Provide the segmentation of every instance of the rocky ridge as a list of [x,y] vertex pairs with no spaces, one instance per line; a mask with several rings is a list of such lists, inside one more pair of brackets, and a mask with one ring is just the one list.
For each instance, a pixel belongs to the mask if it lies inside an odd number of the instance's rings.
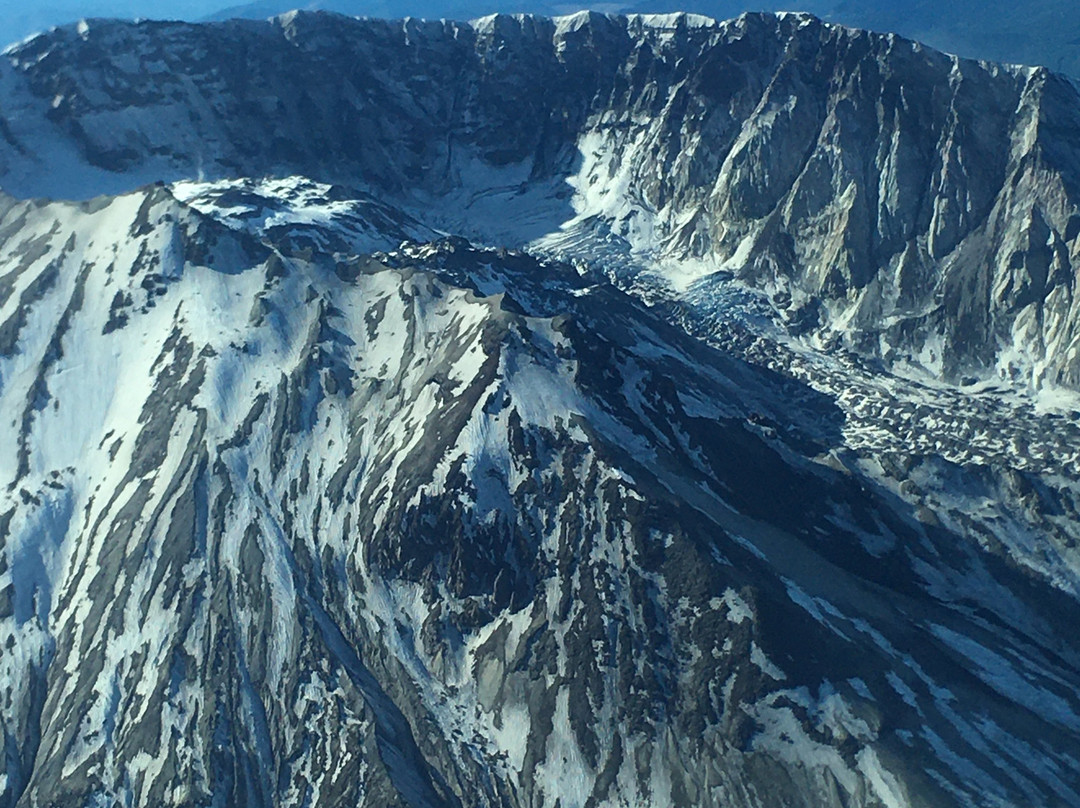
[[[726,24],[693,17],[494,17],[469,24],[365,21],[299,14],[264,23],[209,25],[86,23],[11,49],[0,77],[4,187],[21,195],[95,197],[79,203],[3,197],[0,206],[0,412],[12,422],[0,436],[0,805],[544,805],[1060,806],[1080,802],[1080,653],[1072,629],[1080,615],[1080,485],[1071,461],[1076,417],[1031,405],[1025,377],[1069,384],[1070,189],[1069,97],[1054,75],[955,61],[907,42],[830,27],[803,15],[748,15]],[[1039,208],[1057,266],[1034,303],[1009,307],[964,285],[975,254],[1001,256]],[[886,288],[906,271],[868,261],[904,243],[938,292],[966,293],[902,327]],[[1022,328],[1030,304],[1051,338],[1021,358],[977,339]],[[1041,230],[1025,242],[1010,278],[1030,278]],[[972,129],[975,99],[1008,126]],[[805,143],[806,165],[769,165]],[[991,165],[1001,134],[1024,141]],[[988,260],[979,290],[1005,271]],[[170,181],[107,197],[153,177]]]
[[832,404],[793,384],[709,348],[598,279],[521,254],[478,251],[456,240],[348,258],[221,224],[160,188],[85,205],[10,202],[3,218],[5,281],[4,413],[20,413],[5,450],[4,538],[5,676],[6,800],[20,804],[365,804],[377,805],[772,804],[779,797],[822,805],[937,804],[985,793],[1046,804],[1072,800],[1080,706],[1071,687],[1079,656],[1057,628],[1078,604],[942,525],[931,525],[861,476],[824,464]]
[[267,22],[234,21],[215,25],[92,22],[39,37],[10,51],[4,77],[7,144],[3,185],[15,193],[79,197],[136,180],[297,174],[360,187],[413,213],[443,207],[443,228],[518,247],[545,237],[557,248],[590,243],[598,229],[648,264],[658,258],[703,260],[699,273],[666,280],[714,285],[720,268],[762,290],[811,337],[895,364],[907,361],[944,380],[1005,377],[1035,387],[1080,385],[1075,282],[1080,216],[1076,205],[1079,97],[1069,81],[1042,69],[1005,68],[948,57],[906,40],[823,24],[809,15],[746,15],[723,24],[690,15],[609,17],[589,12],[555,21],[525,16],[488,18],[472,23],[362,20],[299,12]]

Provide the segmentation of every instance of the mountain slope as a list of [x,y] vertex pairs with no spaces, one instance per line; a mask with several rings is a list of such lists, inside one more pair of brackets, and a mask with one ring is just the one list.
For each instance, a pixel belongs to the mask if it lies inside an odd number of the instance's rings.
[[324,181],[357,184],[442,229],[518,246],[539,239],[558,253],[595,255],[597,230],[648,265],[656,258],[704,261],[689,277],[680,268],[671,283],[713,282],[731,273],[772,298],[780,318],[796,319],[808,336],[953,382],[966,378],[1016,378],[1034,387],[1080,385],[1080,334],[1074,293],[1080,217],[1077,206],[1080,99],[1067,80],[1046,72],[957,61],[907,41],[829,26],[807,16],[747,15],[726,24],[688,16],[618,18],[584,14],[554,22],[528,17],[493,17],[474,24],[366,21],[299,13],[268,22],[209,25],[96,23],[43,36],[11,52],[4,76],[7,146],[0,183],[21,195],[81,196],[153,179],[304,174]]
[[748,15],[726,24],[695,17],[493,17],[469,24],[365,21],[306,14],[218,25],[86,23],[11,49],[0,73],[0,185],[22,197],[0,196],[0,475],[0,805],[740,806],[1056,806],[1080,804],[1080,480],[1080,418],[1066,390],[1031,400],[1029,381],[1073,383],[1075,93],[1060,76],[956,61],[908,42],[831,27],[804,15]]
[[1080,24],[1067,0],[1030,0],[1021,5],[997,1],[976,3],[971,0],[859,2],[844,0],[805,0],[799,3],[763,2],[748,4],[734,0],[647,0],[629,3],[609,2],[590,3],[460,0],[414,0],[410,3],[381,0],[264,0],[238,4],[196,0],[174,0],[166,7],[152,7],[137,0],[103,0],[94,3],[53,0],[46,5],[8,3],[0,29],[0,39],[5,45],[58,25],[73,24],[84,17],[220,20],[235,18],[264,19],[296,9],[330,11],[353,16],[400,18],[408,16],[431,19],[470,19],[493,13],[529,13],[550,16],[569,14],[586,7],[602,13],[666,13],[687,11],[725,20],[747,11],[807,11],[837,24],[884,32],[892,32],[968,58],[1029,65],[1042,65],[1075,77],[1080,75],[1080,66],[1075,47],[1080,35]]
[[[5,274],[3,412],[22,413],[3,450],[6,635],[5,675],[6,801],[22,805],[173,804],[570,805],[636,803],[775,805],[778,798],[822,805],[948,805],[991,795],[1002,804],[1074,802],[1080,733],[1080,649],[1059,628],[1080,617],[1075,599],[1042,586],[949,531],[916,521],[908,505],[812,459],[830,437],[828,403],[684,336],[605,283],[520,255],[477,252],[459,240],[344,260],[230,229],[182,204],[162,188],[87,205],[10,203],[3,219]],[[789,427],[761,432],[755,422],[784,420]]]
[[584,7],[603,12],[636,13],[667,13],[685,10],[723,20],[747,11],[773,11],[796,10],[810,12],[837,24],[883,32],[891,32],[927,43],[942,50],[970,58],[1029,65],[1042,65],[1077,77],[1080,73],[1075,45],[1080,36],[1080,27],[1071,4],[1060,0],[1034,0],[1023,4],[961,0],[930,3],[920,0],[873,2],[842,0],[805,0],[797,4],[768,2],[749,5],[735,0],[647,0],[633,3],[435,2],[390,3],[367,0],[314,0],[304,3],[269,0],[229,6],[207,17],[214,20],[236,18],[263,19],[295,9],[333,11],[354,16],[468,19],[494,12],[551,15],[570,13]]

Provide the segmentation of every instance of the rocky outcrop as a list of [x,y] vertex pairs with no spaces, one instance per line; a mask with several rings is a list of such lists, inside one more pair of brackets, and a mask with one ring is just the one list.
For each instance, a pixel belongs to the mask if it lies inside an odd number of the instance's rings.
[[[276,223],[257,231],[226,224],[250,219],[228,186],[199,193],[203,214],[160,188],[82,205],[8,202],[2,221],[2,409],[20,416],[1,444],[0,719],[7,749],[0,797],[6,805],[246,805],[569,806],[636,804],[774,806],[777,800],[818,806],[963,805],[994,792],[1003,803],[1049,805],[1076,800],[1080,720],[1075,599],[1050,581],[925,518],[865,477],[819,459],[839,441],[839,415],[824,397],[706,346],[599,279],[518,253],[480,251],[454,239],[363,256],[319,251]],[[304,195],[315,212],[315,186],[270,184],[245,190],[250,204]]]
[[[90,23],[37,38],[9,53],[7,106],[24,105],[8,126],[6,187],[26,195],[44,187],[70,195],[110,186],[108,180],[298,174],[362,185],[386,201],[451,200],[459,227],[494,244],[520,244],[577,227],[612,232],[643,256],[707,260],[770,294],[783,318],[799,320],[804,331],[893,364],[912,363],[942,379],[1003,377],[1038,386],[1080,384],[1080,349],[1075,289],[1080,211],[1077,207],[1080,99],[1067,80],[1041,69],[1004,68],[951,58],[902,39],[831,26],[804,15],[747,15],[723,24],[688,15],[621,18],[587,13],[559,20],[501,15],[471,23],[354,20],[319,14],[290,14],[267,23],[237,21],[216,25]],[[25,119],[36,114],[68,151],[65,158],[105,170],[91,177],[73,165],[44,178],[54,151]],[[530,224],[501,228],[503,218]]]
[[[0,184],[23,198],[0,197],[0,451],[0,805],[570,806],[639,805],[855,808],[1078,804],[1080,763],[1080,490],[1075,469],[1078,419],[1017,404],[1018,376],[1074,382],[1075,94],[1055,75],[957,61],[904,41],[827,26],[805,15],[749,15],[725,24],[694,17],[492,17],[469,24],[365,21],[296,13],[270,22],[202,26],[90,22],[11,49],[0,72]],[[1002,384],[918,385],[886,372],[907,360],[947,378],[1005,370]],[[153,177],[170,181],[110,196]]]

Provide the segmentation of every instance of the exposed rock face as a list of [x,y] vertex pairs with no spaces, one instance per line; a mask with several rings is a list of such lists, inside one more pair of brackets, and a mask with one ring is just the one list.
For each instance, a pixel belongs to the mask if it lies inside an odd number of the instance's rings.
[[499,805],[680,804],[949,805],[997,788],[1003,800],[1074,801],[1080,712],[1075,686],[1080,655],[1068,631],[1080,614],[1074,598],[1039,585],[945,528],[926,526],[851,475],[809,461],[836,440],[826,402],[703,346],[613,289],[562,266],[445,243],[347,260],[231,230],[156,189],[90,205],[9,203],[4,218],[3,412],[19,416],[4,441],[4,559],[5,798],[9,804]]
[[911,361],[943,379],[993,375],[1075,387],[1080,383],[1080,331],[1075,291],[1080,212],[1077,207],[1080,100],[1068,81],[1044,70],[1003,68],[953,59],[908,41],[827,25],[805,15],[747,15],[725,24],[691,16],[613,18],[588,13],[561,20],[500,16],[471,24],[367,21],[299,13],[268,22],[209,25],[98,23],[45,35],[9,53],[7,105],[27,104],[8,124],[7,187],[20,193],[87,194],[80,171],[38,180],[54,163],[30,117],[46,116],[82,161],[132,178],[288,174],[364,184],[385,199],[414,204],[416,193],[473,199],[530,182],[531,192],[505,196],[503,207],[532,223],[511,233],[499,230],[489,207],[466,208],[467,228],[501,243],[547,236],[569,221],[612,228],[636,249],[679,258],[702,257],[727,267],[794,310],[807,330],[888,362]]
[[[1080,76],[1080,55],[1075,48],[1080,29],[1071,0],[1030,0],[1022,4],[998,0],[939,0],[933,4],[917,0],[801,0],[797,8],[838,24],[876,31],[891,31],[929,44],[938,49],[963,56],[1000,62],[1045,66],[1073,76]],[[363,17],[408,17],[467,19],[491,12],[491,4],[478,0],[324,0],[309,0],[304,7]],[[777,11],[792,7],[788,4],[763,0],[750,4],[736,0],[639,0],[622,3],[579,3],[583,6],[622,13],[678,10],[699,13],[718,19],[727,19],[747,10]],[[215,12],[210,19],[223,20],[239,17],[263,19],[291,10],[288,0],[255,0]],[[551,16],[566,12],[565,4],[540,0],[520,0],[500,6],[505,10]]]
[[[20,194],[95,195],[160,175],[173,183],[78,203],[0,199],[0,413],[11,425],[0,433],[0,805],[515,806],[1052,806],[1080,804],[1080,497],[1077,419],[1043,415],[1005,396],[909,384],[853,354],[809,350],[767,320],[783,309],[792,335],[842,334],[866,356],[941,347],[934,360],[944,376],[981,362],[1035,362],[1047,376],[1070,381],[1072,232],[1072,91],[1052,75],[957,63],[908,43],[824,26],[807,16],[748,16],[724,25],[696,18],[489,18],[470,25],[366,22],[299,14],[270,23],[211,26],[97,24],[55,33],[12,51],[1,75],[5,185]],[[1043,345],[1004,359],[984,342],[1030,326]],[[485,250],[436,227],[497,244]]]

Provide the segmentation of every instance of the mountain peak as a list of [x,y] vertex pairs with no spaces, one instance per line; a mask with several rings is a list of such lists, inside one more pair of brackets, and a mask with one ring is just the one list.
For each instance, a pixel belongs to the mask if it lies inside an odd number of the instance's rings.
[[905,40],[832,26],[807,15],[749,14],[723,23],[690,16],[497,16],[468,23],[375,20],[299,12],[270,20],[199,25],[99,22],[52,32],[6,52],[0,78],[0,202],[0,452],[0,804],[574,808],[649,805],[961,808],[986,801],[1037,808],[1080,804],[1080,580],[1080,315],[1075,289],[1080,256],[1080,98],[1059,76],[956,59]]

